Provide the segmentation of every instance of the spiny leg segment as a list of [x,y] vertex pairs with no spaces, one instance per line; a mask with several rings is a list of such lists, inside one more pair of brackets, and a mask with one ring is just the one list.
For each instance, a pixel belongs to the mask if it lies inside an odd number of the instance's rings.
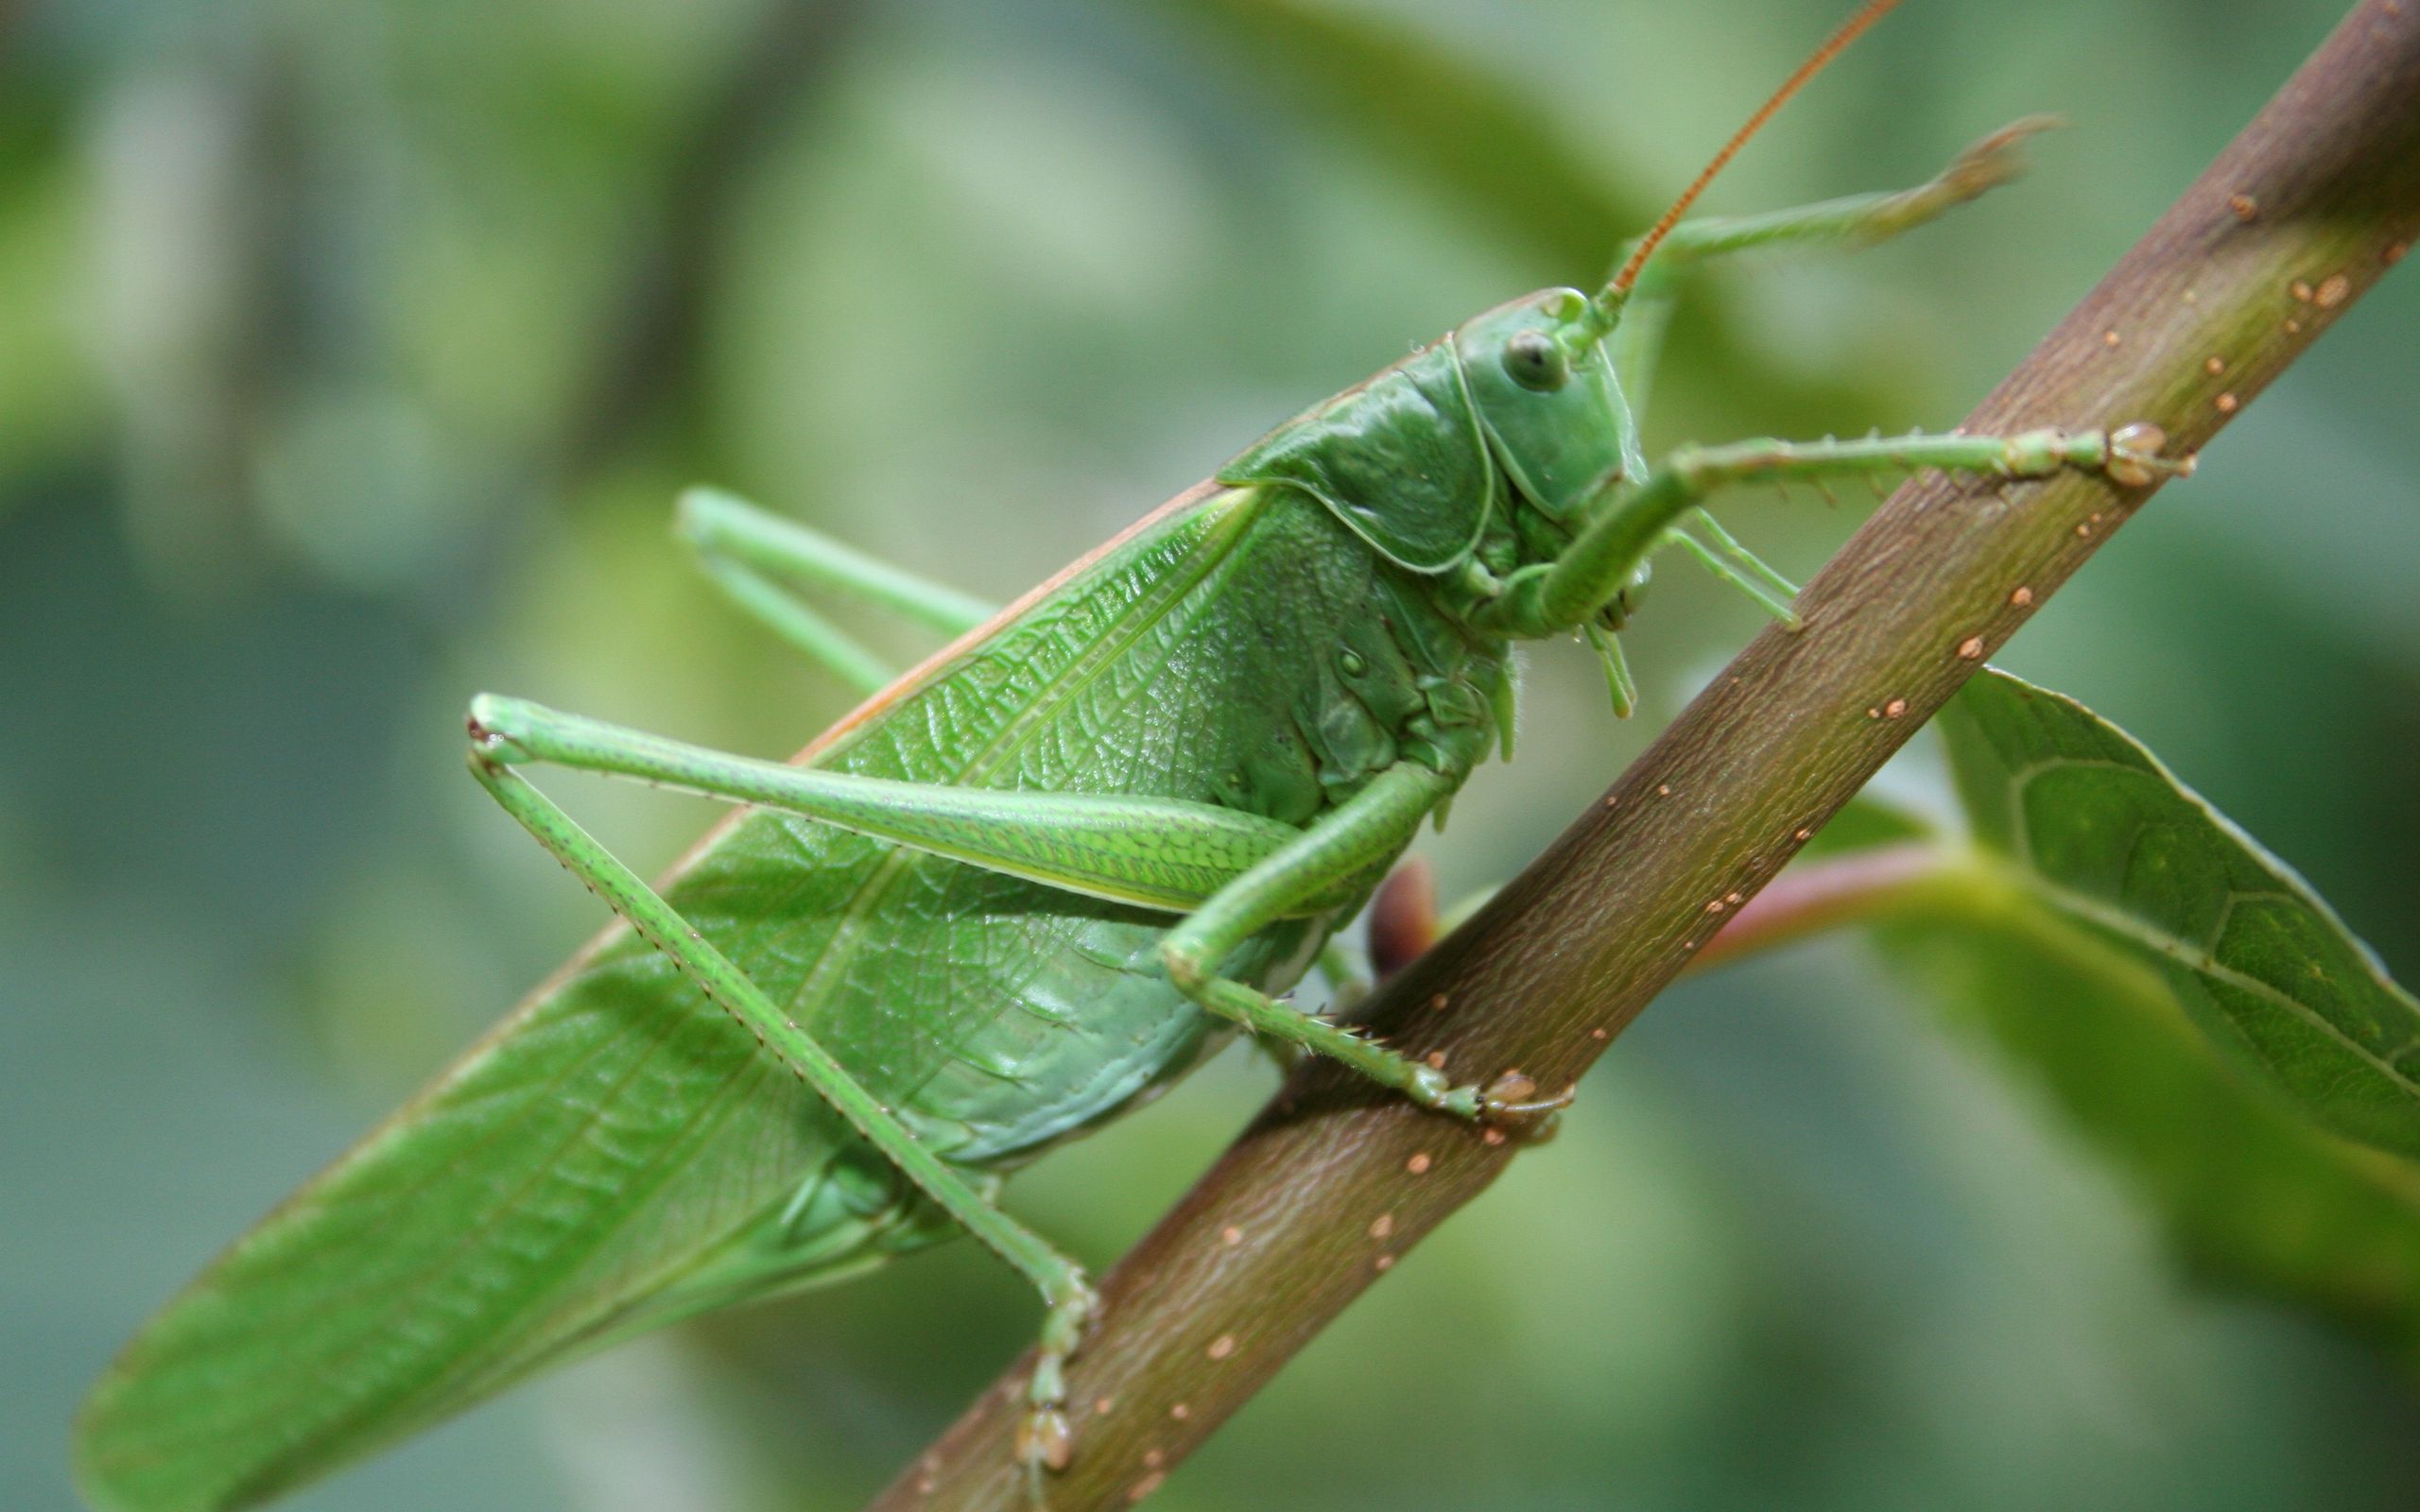
[[1912,434],[1907,437],[1796,442],[1768,439],[1678,449],[1634,490],[1616,484],[1604,507],[1556,561],[1515,573],[1483,617],[1484,627],[1516,638],[1541,638],[1583,625],[1630,583],[1637,567],[1673,522],[1722,486],[1767,481],[1813,480],[1933,468],[2006,478],[2042,477],[2068,469],[2102,472],[2123,486],[2143,486],[2157,476],[2189,472],[2189,463],[2159,457],[2165,436],[2157,427],[2136,423],[2112,432],[2044,428],[2002,436]]

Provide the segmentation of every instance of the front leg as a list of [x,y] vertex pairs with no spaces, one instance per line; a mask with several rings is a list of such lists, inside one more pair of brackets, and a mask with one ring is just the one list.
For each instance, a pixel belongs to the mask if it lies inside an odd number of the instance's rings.
[[2137,423],[2108,431],[2045,428],[2005,435],[1912,434],[1905,437],[1798,442],[1766,439],[1678,449],[1634,490],[1615,479],[1587,525],[1556,560],[1513,574],[1504,593],[1482,613],[1480,628],[1518,639],[1539,639],[1584,626],[1631,583],[1641,562],[1659,546],[1674,524],[1716,490],[1735,484],[1876,475],[1927,468],[2007,478],[2044,477],[2068,469],[2099,472],[2123,487],[2144,487],[2158,477],[2189,473],[2191,461],[2161,458],[2166,435],[2156,426]]
[[1201,1006],[1265,1040],[1294,1045],[1342,1062],[1378,1084],[1401,1092],[1422,1106],[1464,1118],[1516,1125],[1535,1124],[1564,1105],[1568,1098],[1540,1099],[1529,1079],[1510,1072],[1488,1086],[1455,1085],[1442,1070],[1378,1044],[1365,1035],[1289,1006],[1217,971],[1229,954],[1260,930],[1303,909],[1303,904],[1385,863],[1402,850],[1422,820],[1453,791],[1450,779],[1409,760],[1380,774],[1366,788],[1218,891],[1166,936],[1160,950],[1173,983]]

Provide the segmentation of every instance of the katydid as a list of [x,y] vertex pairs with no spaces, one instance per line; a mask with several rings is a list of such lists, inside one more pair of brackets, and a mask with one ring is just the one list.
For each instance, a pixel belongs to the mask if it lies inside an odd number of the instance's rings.
[[[137,1338],[96,1388],[78,1430],[80,1484],[98,1504],[154,1512],[248,1505],[272,1497],[564,1359],[684,1315],[834,1280],[965,1230],[1035,1283],[1047,1314],[1020,1452],[1038,1472],[1068,1462],[1063,1375],[1095,1303],[1081,1268],[994,1204],[1002,1176],[1164,1087],[1231,1028],[1336,1058],[1445,1117],[1532,1126],[1558,1106],[1512,1073],[1463,1083],[1282,1000],[1428,820],[1511,735],[1514,642],[1579,632],[1599,647],[1619,703],[1628,701],[1616,637],[1651,555],[1678,543],[1788,620],[1791,589],[1716,527],[1700,504],[1727,484],[1935,467],[2023,478],[2078,467],[2135,484],[2167,468],[2151,427],[1689,447],[1650,465],[1634,404],[1681,263],[1750,247],[1872,241],[1918,224],[2009,178],[2023,123],[1977,146],[1927,185],[1740,220],[1680,221],[1703,177],[1596,294],[1548,289],[1484,312],[1360,385],[1286,422],[1218,472],[998,614],[717,493],[688,495],[678,526],[731,596],[872,695],[789,764],[746,760],[491,696],[472,704],[469,762],[479,782],[621,917],[464,1058],[245,1237]],[[541,764],[641,779],[745,804],[657,888],[642,883],[522,775]],[[896,679],[791,590],[805,585],[866,597],[959,639]],[[1720,162],[1884,3],[1868,5],[1725,148]]]

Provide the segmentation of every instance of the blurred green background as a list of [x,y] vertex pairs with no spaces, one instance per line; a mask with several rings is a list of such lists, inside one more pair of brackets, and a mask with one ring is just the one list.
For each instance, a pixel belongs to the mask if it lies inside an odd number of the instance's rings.
[[[356,0],[341,5],[91,1],[0,7],[0,1504],[64,1508],[63,1435],[76,1398],[145,1314],[248,1222],[446,1058],[598,921],[598,912],[461,775],[459,710],[488,687],[752,752],[793,749],[847,701],[710,595],[665,538],[673,490],[712,479],[979,593],[1007,597],[1214,466],[1274,421],[1500,298],[1596,274],[1841,9],[1789,0],[1166,0],[768,4],[761,0]],[[2420,1465],[2420,1404],[2406,1366],[2338,1326],[2194,1283],[2141,1206],[2034,1091],[1841,940],[1678,987],[1615,1048],[1563,1135],[1396,1271],[1159,1495],[1168,1507],[2410,1507]],[[1707,205],[1743,211],[1912,181],[2007,118],[2063,112],[2035,177],[1895,247],[1708,275],[1678,328],[1653,439],[1950,424],[2091,284],[2327,30],[2332,0],[1927,0],[1880,27],[1737,163]],[[2121,722],[2314,881],[2408,982],[2420,976],[2419,305],[2409,270],[2391,279],[2062,594],[2007,660]],[[839,1290],[673,1332],[566,1371],[296,1501],[317,1508],[846,1508],[882,1482],[1030,1336],[1032,1300],[969,1246]],[[1519,780],[1481,776],[1433,849],[1452,895],[1516,869],[1757,624],[1752,609],[1674,569],[1631,638],[1646,708],[1616,728],[1587,657],[1560,644],[1533,655]],[[1265,1063],[1233,1052],[1164,1104],[1020,1180],[1015,1208],[1103,1263],[1183,1188],[1273,1083]],[[667,861],[710,815],[689,799],[582,783],[572,803],[643,869]],[[1787,569],[1811,571],[1867,503],[1736,498],[1726,518]]]

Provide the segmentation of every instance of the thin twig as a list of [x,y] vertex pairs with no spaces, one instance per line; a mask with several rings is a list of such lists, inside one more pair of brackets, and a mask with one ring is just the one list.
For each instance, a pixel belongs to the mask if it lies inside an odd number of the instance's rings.
[[[1479,1080],[1516,1065],[1548,1088],[1567,1085],[1741,905],[2150,494],[2086,477],[1995,489],[1925,476],[1899,490],[1805,593],[1806,633],[1766,632],[1738,657],[1589,813],[1484,910],[1377,994],[1370,1016],[1392,1040]],[[2365,291],[2420,230],[2420,0],[2363,3],[2106,279],[1967,421],[1971,430],[2152,421],[2183,451],[2197,450]],[[1413,1109],[1322,1065],[1306,1065],[1177,1208],[1103,1280],[1104,1314],[1073,1374],[1077,1459],[1048,1488],[1059,1512],[1124,1504],[1150,1492],[1165,1475],[1414,1242],[1493,1180],[1518,1145]],[[1022,1361],[873,1503],[878,1507],[1015,1508],[1028,1496],[1011,1458]]]

